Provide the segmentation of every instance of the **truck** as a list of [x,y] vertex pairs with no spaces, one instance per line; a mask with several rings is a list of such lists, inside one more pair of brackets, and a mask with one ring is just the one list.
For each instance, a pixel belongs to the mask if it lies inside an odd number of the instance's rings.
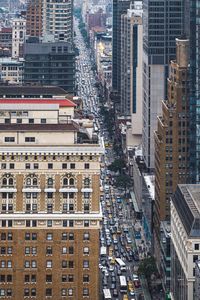
[[103,245],[100,249],[100,256],[103,257],[107,256],[107,248],[104,246]]

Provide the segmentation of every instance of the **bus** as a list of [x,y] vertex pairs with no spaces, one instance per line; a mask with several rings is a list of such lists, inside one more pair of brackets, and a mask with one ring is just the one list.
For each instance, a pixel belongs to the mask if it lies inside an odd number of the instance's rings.
[[120,292],[123,293],[127,293],[127,284],[126,277],[125,276],[121,276],[119,277],[120,281]]
[[120,267],[121,272],[122,271],[126,271],[126,265],[121,258],[117,258],[115,259],[117,263]]
[[104,246],[103,245],[100,249],[100,256],[103,257],[107,256],[107,248]]
[[107,299],[112,300],[110,289],[103,289],[103,294],[104,298],[102,299],[107,300],[109,300]]

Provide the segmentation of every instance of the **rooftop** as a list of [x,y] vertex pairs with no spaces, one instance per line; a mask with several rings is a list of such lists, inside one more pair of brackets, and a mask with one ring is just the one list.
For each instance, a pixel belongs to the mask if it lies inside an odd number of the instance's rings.
[[5,97],[14,96],[15,98],[19,98],[23,95],[25,96],[32,95],[36,96],[35,95],[40,97],[41,96],[49,95],[54,96],[64,96],[68,93],[65,90],[59,87],[55,86],[42,86],[36,85],[38,86],[1,86],[0,89],[0,97],[3,97],[5,94]]
[[18,124],[14,123],[10,124],[0,124],[0,131],[46,131],[78,131],[78,125],[73,122],[66,124]]
[[200,237],[200,184],[180,184],[177,189],[172,199],[180,218],[187,233],[189,237]]
[[62,98],[44,98],[46,99],[38,98],[25,98],[21,99],[11,98],[7,99],[3,98],[0,98],[0,105],[3,104],[59,104],[59,107],[75,107],[76,105],[75,103],[68,99]]

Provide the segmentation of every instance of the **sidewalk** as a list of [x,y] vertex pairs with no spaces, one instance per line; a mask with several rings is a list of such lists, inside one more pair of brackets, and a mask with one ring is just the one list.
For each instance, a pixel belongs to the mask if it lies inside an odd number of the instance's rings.
[[144,276],[141,276],[140,279],[143,292],[144,298],[146,300],[152,300],[151,296],[149,292],[147,282]]

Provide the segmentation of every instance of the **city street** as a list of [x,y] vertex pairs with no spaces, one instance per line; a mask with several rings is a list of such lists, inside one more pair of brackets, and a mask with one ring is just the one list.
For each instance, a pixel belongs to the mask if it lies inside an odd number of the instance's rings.
[[[134,217],[133,209],[130,202],[124,199],[124,193],[121,192],[112,185],[113,181],[112,174],[106,167],[113,161],[114,155],[112,148],[106,148],[105,152],[104,163],[101,170],[101,182],[104,192],[101,197],[101,203],[103,215],[102,228],[100,234],[100,257],[99,261],[100,281],[100,289],[101,299],[131,300],[142,299],[151,299],[142,280],[142,286],[139,278],[136,273],[138,268],[139,261],[142,251],[139,255],[137,248],[137,244],[142,247],[142,240],[135,240],[134,226],[139,226]],[[103,118],[99,113],[98,90],[95,86],[96,80],[96,75],[92,69],[92,63],[90,57],[90,51],[86,47],[83,39],[80,33],[77,20],[75,22],[75,29],[76,33],[75,42],[79,49],[79,55],[76,59],[76,65],[77,71],[76,83],[78,87],[77,95],[81,97],[83,101],[83,112],[93,116],[95,121],[94,123],[97,128],[98,135],[103,138],[105,143],[110,141],[108,139],[108,134],[103,124]],[[123,288],[119,281],[122,281],[121,277],[125,277],[126,286]],[[105,289],[109,291],[111,298],[105,296]],[[123,265],[120,265],[118,259],[121,259]],[[144,292],[142,288],[144,286]]]

